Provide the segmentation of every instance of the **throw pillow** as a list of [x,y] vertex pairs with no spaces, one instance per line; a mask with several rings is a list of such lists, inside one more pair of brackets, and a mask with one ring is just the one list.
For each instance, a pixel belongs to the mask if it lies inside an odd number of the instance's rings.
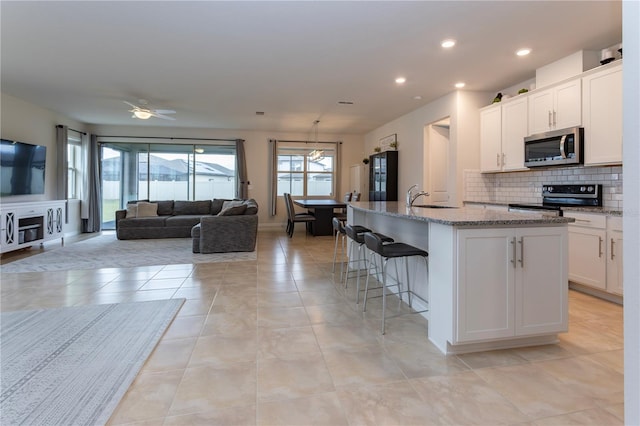
[[137,216],[137,204],[127,204],[126,209],[126,218],[136,218]]
[[222,209],[223,203],[226,201],[230,201],[226,199],[213,199],[211,205],[211,214],[213,215],[217,215]]
[[137,217],[151,217],[158,216],[157,212],[158,206],[158,204],[154,203],[145,203],[147,202],[141,203],[139,202],[137,205]]
[[158,205],[157,213],[159,216],[168,215],[172,215],[174,206],[174,201],[172,200],[168,200],[170,201],[153,201],[153,203],[157,203]]
[[247,206],[243,204],[240,205],[232,206],[225,208],[222,209],[220,213],[219,212],[217,216],[227,216],[240,215],[244,215],[245,212],[247,208]]
[[234,207],[245,204],[243,200],[227,200],[225,201],[224,201],[222,206],[222,210],[224,210],[231,207]]

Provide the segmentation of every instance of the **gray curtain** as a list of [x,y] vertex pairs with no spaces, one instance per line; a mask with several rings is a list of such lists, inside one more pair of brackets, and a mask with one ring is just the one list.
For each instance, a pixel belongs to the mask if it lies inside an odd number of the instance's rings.
[[87,174],[89,177],[87,191],[87,209],[88,217],[82,219],[83,232],[87,233],[100,231],[102,222],[101,213],[101,187],[99,161],[99,146],[96,135],[91,135],[91,139],[89,144],[88,157],[88,165]]
[[84,133],[81,136],[82,166],[83,173],[82,176],[83,180],[80,186],[80,192],[79,196],[80,200],[80,219],[89,219],[89,214],[90,178],[91,180],[90,171],[90,148],[91,138],[90,134]]
[[[56,130],[57,178],[57,187],[56,198],[59,200],[67,200],[68,182],[67,184],[68,176],[68,161],[67,154],[68,132],[68,127],[63,125],[57,125]],[[68,216],[67,218],[67,224],[68,222]]]
[[237,192],[236,197],[240,199],[248,199],[248,187],[249,183],[247,175],[246,158],[244,146],[244,140],[240,139],[236,139],[236,161],[237,181]]
[[277,212],[277,141],[273,139],[269,139],[269,159],[268,163],[269,169],[269,183],[268,190],[269,212],[270,216],[276,216]]

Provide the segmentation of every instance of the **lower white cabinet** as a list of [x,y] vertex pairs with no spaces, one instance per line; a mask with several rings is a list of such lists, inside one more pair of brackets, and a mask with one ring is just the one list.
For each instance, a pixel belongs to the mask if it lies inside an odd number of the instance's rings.
[[621,295],[622,291],[622,217],[611,217],[601,214],[565,211],[565,216],[572,217],[577,221],[569,225],[569,280],[573,282],[606,292]]
[[66,201],[57,201],[52,201],[3,204],[0,208],[0,252],[6,252],[26,247],[56,239],[64,238],[64,218]]
[[497,339],[539,335],[566,331],[568,326],[567,299],[568,295],[566,257],[567,249],[567,227],[536,227],[525,228],[460,229],[457,235],[458,268],[456,317],[454,343],[463,343]]
[[608,217],[607,224],[607,291],[619,295],[623,295],[623,246],[622,217]]

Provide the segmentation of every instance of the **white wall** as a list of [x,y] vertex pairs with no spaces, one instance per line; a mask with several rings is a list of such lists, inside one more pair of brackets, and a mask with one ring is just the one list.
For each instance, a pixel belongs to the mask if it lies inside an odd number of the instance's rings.
[[454,91],[422,107],[384,125],[365,135],[364,145],[367,156],[373,153],[373,148],[379,145],[379,140],[391,134],[397,133],[399,157],[399,164],[398,189],[400,201],[404,199],[403,194],[410,186],[417,183],[421,187],[428,187],[428,174],[426,168],[428,160],[424,142],[424,126],[449,117],[451,121],[450,136],[450,148],[451,170],[455,170],[456,176],[456,185],[452,195],[453,202],[460,204],[462,200],[463,188],[463,168],[479,168],[479,108],[488,105],[492,99],[492,95],[485,92]]
[[624,261],[624,335],[625,357],[624,363],[625,377],[625,425],[640,425],[640,249],[640,102],[640,30],[638,24],[640,20],[640,1],[624,1],[623,6],[623,36],[624,72],[623,81],[624,93],[623,104],[624,172],[625,176],[624,187],[625,196],[624,205],[624,239],[623,243]]
[[[196,129],[143,126],[108,126],[100,125],[91,127],[91,133],[101,136],[130,136],[229,139],[244,139],[248,174],[248,179],[251,183],[248,196],[257,200],[259,207],[259,228],[284,226],[286,219],[286,209],[281,198],[277,207],[277,216],[271,217],[268,211],[268,189],[269,177],[268,173],[269,139],[290,140],[308,140],[308,134],[261,131],[214,129]],[[336,193],[336,198],[341,198],[340,194],[349,191],[349,169],[352,164],[361,164],[363,148],[363,137],[359,135],[347,135],[325,134],[319,133],[318,137],[319,141],[343,141],[342,148],[341,178]]]
[[[268,139],[295,140],[308,140],[308,134],[259,131],[208,129],[192,129],[143,126],[115,126],[89,125],[77,122],[59,114],[6,94],[1,94],[2,119],[1,124],[2,138],[47,146],[47,157],[44,195],[36,195],[3,197],[0,201],[2,203],[54,200],[57,194],[56,175],[57,171],[56,144],[56,125],[61,124],[77,130],[99,135],[120,136],[151,136],[197,138],[244,139],[247,158],[247,169],[252,188],[249,191],[249,196],[256,199],[260,207],[259,218],[261,227],[282,226],[286,220],[286,210],[281,200],[277,208],[278,212],[276,217],[269,216],[268,209]],[[338,185],[336,198],[341,198],[340,194],[349,191],[349,167],[354,164],[362,164],[363,152],[363,137],[359,135],[332,135],[319,133],[318,138],[322,141],[343,141],[342,148],[341,180]],[[69,222],[66,227],[67,235],[79,233],[81,229],[80,204],[77,200],[69,203]]]
[[[22,202],[55,200],[57,196],[57,167],[56,136],[56,125],[65,125],[79,131],[87,131],[87,126],[47,109],[42,108],[4,93],[0,93],[1,111],[1,138],[40,145],[47,146],[45,180],[45,194],[39,195],[26,195],[1,197],[0,203],[5,204],[15,202]],[[79,201],[75,200],[69,203],[68,209],[69,215],[69,221],[65,226],[66,235],[72,235],[80,232],[80,218]]]

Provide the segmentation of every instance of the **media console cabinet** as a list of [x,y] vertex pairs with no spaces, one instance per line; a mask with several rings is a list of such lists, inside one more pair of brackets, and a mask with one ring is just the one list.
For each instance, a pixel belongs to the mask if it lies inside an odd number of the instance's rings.
[[16,203],[9,203],[0,205],[0,254],[57,239],[61,239],[64,245],[64,217],[66,201],[62,200]]

